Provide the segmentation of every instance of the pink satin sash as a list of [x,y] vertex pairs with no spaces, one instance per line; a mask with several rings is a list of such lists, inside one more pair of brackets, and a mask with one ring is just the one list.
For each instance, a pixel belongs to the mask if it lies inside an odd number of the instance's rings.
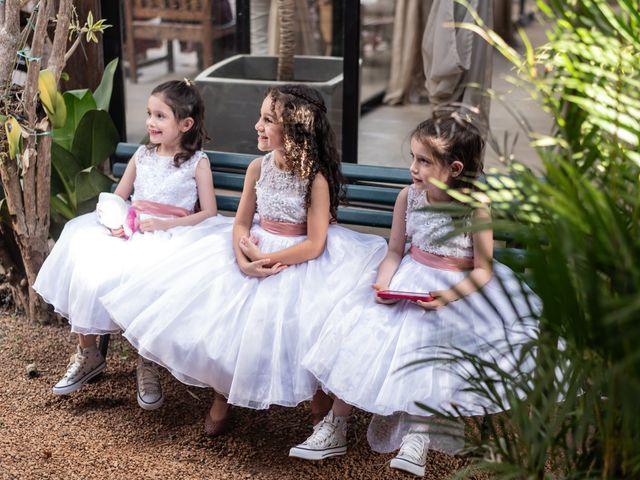
[[133,201],[131,206],[138,212],[152,215],[156,215],[178,217],[184,217],[192,213],[188,210],[180,207],[156,202],[141,200]]
[[424,251],[419,248],[412,245],[410,248],[409,253],[414,260],[426,266],[443,270],[456,271],[464,271],[474,269],[473,257],[458,257],[442,256]]
[[299,224],[282,222],[266,220],[261,218],[260,221],[260,226],[265,230],[270,233],[278,235],[287,236],[295,236],[306,235],[307,231],[307,224],[305,223]]
[[167,204],[142,200],[138,200],[131,203],[125,222],[125,240],[131,238],[135,232],[139,230],[139,217],[140,213],[146,213],[144,214],[172,217],[184,217],[190,214],[191,212],[183,208]]

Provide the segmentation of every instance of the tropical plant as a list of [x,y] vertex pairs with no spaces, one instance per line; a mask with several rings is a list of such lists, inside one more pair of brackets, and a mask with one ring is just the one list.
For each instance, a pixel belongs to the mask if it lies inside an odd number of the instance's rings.
[[[461,350],[453,350],[437,361],[464,362],[471,374],[464,376],[468,389],[508,412],[483,425],[489,435],[471,435],[469,452],[474,462],[458,476],[465,477],[478,470],[490,470],[499,478],[569,478],[630,479],[640,477],[640,279],[640,14],[637,0],[552,0],[536,2],[549,27],[547,44],[534,50],[524,34],[520,34],[526,51],[521,55],[494,33],[476,25],[464,25],[487,38],[514,66],[512,81],[527,88],[556,121],[550,134],[535,133],[515,107],[507,105],[538,151],[543,167],[542,178],[502,152],[508,172],[477,186],[492,198],[494,230],[507,233],[528,252],[526,277],[544,305],[539,320],[540,336],[526,345],[511,345],[520,360],[509,370]],[[460,413],[454,408],[433,413],[454,420]],[[474,197],[461,198],[473,204]]]
[[[48,318],[47,310],[38,295],[30,288],[48,252],[50,205],[52,129],[64,124],[66,117],[66,105],[57,90],[57,85],[67,60],[80,43],[82,35],[90,42],[107,27],[102,20],[94,21],[90,15],[82,25],[75,17],[72,0],[42,0],[35,2],[29,19],[21,31],[20,12],[24,2],[18,0],[0,1],[0,118],[4,128],[0,128],[0,174],[2,181],[3,196],[1,209],[6,215],[0,225],[0,260],[17,304],[27,312],[30,319],[37,320]],[[27,70],[25,83],[15,83],[13,76],[19,57],[26,61]],[[40,72],[45,69],[50,72],[40,76]],[[49,41],[50,49],[44,48]]]
[[119,137],[117,130],[107,110],[110,102],[114,74],[119,60],[115,59],[106,66],[101,83],[93,93],[88,89],[66,91],[62,96],[67,112],[66,120],[61,127],[53,130],[51,189],[51,235],[56,238],[67,220],[94,209],[97,197],[100,192],[109,190],[114,181],[102,172],[99,167],[115,150]]

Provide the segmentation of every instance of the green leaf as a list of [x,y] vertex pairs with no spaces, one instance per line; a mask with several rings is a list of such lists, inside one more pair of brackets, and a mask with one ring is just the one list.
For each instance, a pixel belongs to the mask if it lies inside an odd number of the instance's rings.
[[65,197],[70,208],[75,209],[75,201],[74,184],[76,175],[82,170],[82,166],[76,157],[72,153],[55,143],[52,143],[52,149],[51,153],[52,157],[52,185],[62,186],[62,191],[52,191],[52,197],[61,195]]
[[60,216],[67,220],[74,218],[76,216],[75,209],[68,204],[66,199],[62,196],[52,196],[50,200],[51,205],[51,209],[57,213]]
[[54,110],[50,112],[48,110],[47,112],[53,128],[60,128],[64,126],[66,122],[67,113],[65,101],[63,97],[57,90],[53,98],[54,104]]
[[71,90],[68,90],[64,92],[63,96],[73,96],[80,100],[84,98],[89,91],[89,93],[91,92],[87,89],[75,89]]
[[94,93],[94,97],[98,108],[102,110],[108,110],[112,93],[114,75],[118,65],[118,58],[115,58],[106,65],[101,81]]
[[91,110],[82,117],[75,134],[71,151],[75,157],[80,161],[83,169],[98,165],[114,153],[119,139],[119,135],[113,122],[110,116],[106,111],[100,110]]
[[99,193],[110,190],[113,180],[108,177],[94,167],[90,167],[79,172],[75,179],[75,188],[77,203],[79,207],[81,203],[85,203],[90,200],[94,200],[94,207],[95,205],[95,200]]
[[10,158],[14,158],[21,152],[22,148],[22,129],[19,123],[14,117],[10,116],[4,125],[6,134],[7,141],[9,146],[9,154]]
[[83,116],[89,111],[96,109],[96,104],[92,94],[88,89],[82,90],[73,90],[65,92],[63,96],[65,102],[67,114],[66,123],[60,128],[53,129],[53,141],[68,150],[71,150],[74,137],[79,124]]

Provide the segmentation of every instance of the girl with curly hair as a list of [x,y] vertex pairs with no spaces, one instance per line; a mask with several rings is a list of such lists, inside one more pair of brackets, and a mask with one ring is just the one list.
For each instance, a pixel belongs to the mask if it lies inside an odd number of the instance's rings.
[[[252,161],[248,168],[232,234],[217,232],[193,244],[184,255],[176,256],[103,299],[110,313],[142,355],[166,367],[183,383],[215,389],[214,402],[205,417],[205,432],[212,436],[226,430],[229,404],[264,410],[272,405],[294,406],[317,393],[318,385],[313,376],[300,366],[302,359],[316,339],[330,311],[339,299],[358,286],[373,283],[376,268],[386,253],[386,242],[381,237],[363,234],[334,225],[343,184],[335,136],[327,118],[325,104],[318,91],[304,86],[287,85],[268,89],[256,125],[258,149],[266,154]],[[331,404],[319,394],[311,409],[319,421]],[[136,301],[126,300],[131,291],[136,291]]]

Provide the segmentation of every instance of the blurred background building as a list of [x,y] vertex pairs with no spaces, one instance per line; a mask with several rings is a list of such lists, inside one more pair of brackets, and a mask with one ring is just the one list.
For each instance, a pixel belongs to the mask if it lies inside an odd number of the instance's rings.
[[[239,54],[256,56],[277,55],[280,38],[278,5],[290,1],[294,8],[293,31],[296,55],[342,58],[342,87],[338,126],[342,134],[343,160],[369,164],[407,166],[408,136],[414,126],[429,115],[434,105],[451,100],[486,104],[481,107],[488,117],[493,135],[503,144],[505,135],[511,138],[516,134],[515,122],[502,102],[480,96],[470,99],[467,86],[471,82],[490,87],[503,96],[508,105],[522,111],[536,131],[547,131],[551,121],[524,92],[505,81],[511,66],[473,33],[450,27],[452,21],[474,21],[466,9],[452,0],[121,0],[101,2],[102,16],[114,25],[111,39],[105,39],[105,61],[118,55],[122,60],[121,77],[117,78],[116,92],[121,91],[122,104],[112,108],[125,140],[139,143],[145,135],[146,100],[152,88],[163,80],[187,77],[194,79],[209,67]],[[474,0],[470,2],[487,25],[491,26],[517,49],[521,44],[514,33],[516,26],[522,26],[534,45],[544,42],[544,26],[533,16],[534,2],[522,0]],[[537,158],[521,133],[512,150],[515,157],[536,167]],[[487,150],[486,166],[501,166],[495,152]],[[255,120],[247,120],[246,129],[252,136]],[[251,117],[257,119],[259,103]],[[214,140],[207,148],[218,149]],[[226,118],[216,118],[210,121],[224,122]],[[467,97],[459,96],[467,88]],[[211,97],[208,102],[223,101]]]

